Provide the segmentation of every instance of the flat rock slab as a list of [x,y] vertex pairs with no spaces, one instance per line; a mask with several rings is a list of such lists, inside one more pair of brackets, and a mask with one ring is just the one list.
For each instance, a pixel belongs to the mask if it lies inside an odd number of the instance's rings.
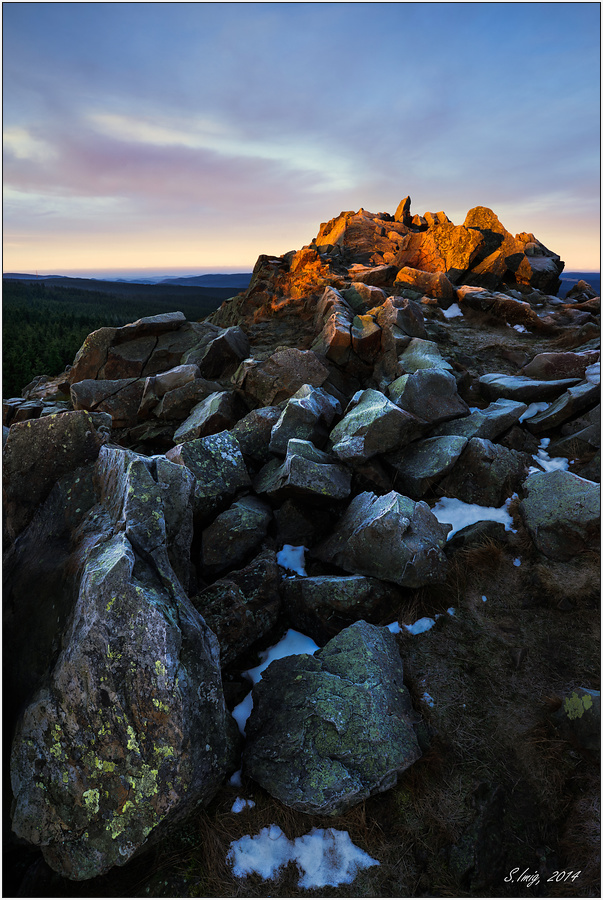
[[527,529],[537,548],[549,558],[567,560],[585,549],[598,549],[597,535],[600,527],[600,485],[563,470],[557,470],[550,472],[536,473],[529,476],[524,485],[526,496],[519,506]]
[[465,418],[450,421],[436,427],[432,432],[433,436],[454,435],[462,436],[469,439],[476,437],[494,441],[516,424],[527,409],[527,404],[502,398],[494,402],[484,409],[475,411]]
[[338,815],[373,794],[385,791],[395,785],[398,776],[422,755],[412,725],[412,708],[407,690],[403,683],[403,669],[395,640],[388,630],[360,621],[341,632],[314,656],[304,654],[275,661],[267,668],[253,691],[253,709],[247,723],[247,739],[243,759],[244,771],[284,804],[304,813],[320,815]]
[[415,501],[392,490],[390,493],[379,497],[369,491],[355,496],[339,522],[334,533],[314,551],[314,555],[351,573],[371,576],[406,587],[416,587],[432,582],[439,582],[445,580],[447,563],[443,552],[449,527],[439,523],[425,502]]
[[505,398],[529,403],[549,400],[557,397],[564,391],[578,383],[579,379],[537,380],[523,376],[514,376],[492,373],[480,377],[479,382],[482,393],[489,399]]
[[541,434],[559,426],[589,406],[597,402],[600,396],[600,385],[585,382],[570,388],[553,402],[547,409],[526,420],[525,425],[532,434]]

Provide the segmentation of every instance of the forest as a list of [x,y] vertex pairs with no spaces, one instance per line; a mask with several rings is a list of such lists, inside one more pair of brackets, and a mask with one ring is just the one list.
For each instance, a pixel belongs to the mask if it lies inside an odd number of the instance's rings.
[[54,281],[19,281],[3,279],[3,339],[2,398],[20,396],[23,388],[37,375],[57,376],[71,363],[87,335],[102,326],[122,326],[139,318],[166,312],[181,311],[190,321],[196,321],[208,315],[237,290],[232,288],[206,288],[139,284],[77,280],[78,284],[66,284],[64,278],[59,285]]

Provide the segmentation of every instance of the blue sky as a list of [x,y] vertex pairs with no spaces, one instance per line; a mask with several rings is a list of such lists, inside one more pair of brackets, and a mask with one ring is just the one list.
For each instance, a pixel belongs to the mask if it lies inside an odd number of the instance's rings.
[[281,254],[310,242],[321,223],[346,209],[394,212],[400,199],[410,193],[414,212],[443,210],[458,224],[473,205],[490,206],[510,232],[530,231],[566,260],[566,269],[599,269],[599,112],[600,6],[596,3],[3,3],[4,61],[4,271],[202,270],[249,270],[260,253]]

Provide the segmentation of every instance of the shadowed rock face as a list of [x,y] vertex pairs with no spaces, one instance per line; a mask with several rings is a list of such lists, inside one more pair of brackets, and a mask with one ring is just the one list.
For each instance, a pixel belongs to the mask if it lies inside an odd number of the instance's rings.
[[314,656],[302,655],[272,662],[253,691],[254,705],[247,727],[247,740],[244,756],[245,771],[271,793],[287,805],[310,814],[336,815],[369,796],[392,787],[400,773],[418,759],[421,754],[412,725],[412,708],[403,681],[402,665],[394,639],[387,630],[359,621],[343,631]]

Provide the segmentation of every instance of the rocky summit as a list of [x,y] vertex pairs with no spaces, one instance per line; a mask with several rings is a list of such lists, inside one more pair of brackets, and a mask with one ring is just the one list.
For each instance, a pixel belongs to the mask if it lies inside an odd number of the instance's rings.
[[[392,214],[347,211],[323,224],[310,244],[279,257],[260,256],[248,288],[201,321],[187,321],[179,311],[93,332],[61,376],[40,376],[3,404],[5,736],[10,744],[10,854],[20,896],[60,894],[70,882],[100,882],[89,893],[119,896],[124,884],[155,896],[256,896],[260,889],[227,869],[229,841],[274,823],[302,835],[313,825],[339,823],[378,863],[354,882],[355,896],[518,896],[513,872],[537,877],[541,896],[599,896],[596,827],[599,728],[600,298],[585,284],[557,298],[564,262],[529,232],[511,236],[491,209],[475,207],[458,226],[444,212],[413,214],[406,196]],[[261,678],[247,674],[289,628],[306,636],[306,651],[272,661]],[[270,896],[303,895],[282,875]],[[249,721],[239,711],[253,681]]]

